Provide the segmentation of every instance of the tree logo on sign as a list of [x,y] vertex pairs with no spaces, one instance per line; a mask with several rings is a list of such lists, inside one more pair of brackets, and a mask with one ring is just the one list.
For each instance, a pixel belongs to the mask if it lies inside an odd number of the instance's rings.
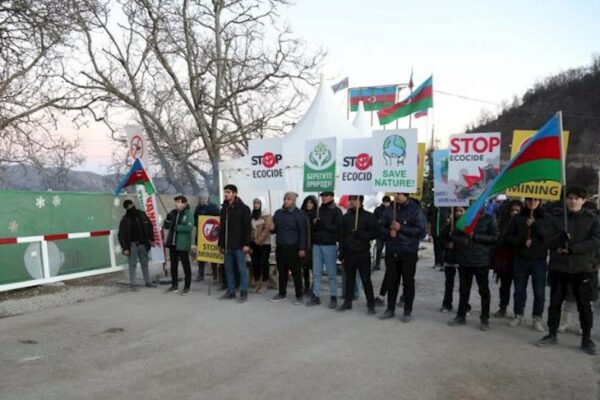
[[309,153],[308,162],[311,167],[317,170],[321,170],[327,168],[333,159],[331,150],[327,146],[325,143],[319,142],[314,146],[313,150]]

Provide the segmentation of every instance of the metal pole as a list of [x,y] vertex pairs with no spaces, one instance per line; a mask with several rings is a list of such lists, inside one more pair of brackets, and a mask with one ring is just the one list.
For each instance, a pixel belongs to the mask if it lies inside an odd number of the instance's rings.
[[562,111],[558,111],[556,115],[558,120],[559,130],[559,145],[561,161],[561,184],[562,188],[563,210],[563,219],[565,232],[568,234],[567,208],[566,203],[566,177],[565,156],[563,138],[563,130]]

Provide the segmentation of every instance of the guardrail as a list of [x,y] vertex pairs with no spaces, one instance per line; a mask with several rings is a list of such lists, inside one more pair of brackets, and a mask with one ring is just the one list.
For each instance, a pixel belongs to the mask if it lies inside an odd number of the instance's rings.
[[[0,292],[45,284],[86,277],[113,272],[121,271],[124,266],[118,266],[116,262],[115,247],[114,238],[115,240],[116,230],[101,230],[96,231],[69,233],[63,233],[34,236],[18,237],[0,238],[0,246],[5,245],[29,243],[40,243],[42,272],[42,278],[0,285]],[[48,247],[48,243],[53,241],[68,240],[74,240],[84,238],[102,237],[107,236],[109,247],[109,253],[110,267],[103,268],[63,275],[51,276]]]

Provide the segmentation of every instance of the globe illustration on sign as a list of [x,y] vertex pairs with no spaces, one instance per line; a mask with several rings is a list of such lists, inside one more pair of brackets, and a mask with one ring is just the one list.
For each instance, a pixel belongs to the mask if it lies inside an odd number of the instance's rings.
[[395,159],[397,165],[402,165],[406,155],[406,143],[405,139],[401,136],[397,135],[389,135],[385,140],[383,146],[383,156],[385,160],[386,166],[390,166]]

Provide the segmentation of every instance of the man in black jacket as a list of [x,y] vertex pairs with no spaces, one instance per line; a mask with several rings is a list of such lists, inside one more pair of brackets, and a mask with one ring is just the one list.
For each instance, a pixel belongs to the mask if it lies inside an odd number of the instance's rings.
[[370,276],[370,247],[371,241],[377,238],[380,233],[380,228],[373,214],[363,209],[363,196],[354,195],[349,197],[350,207],[347,213],[343,216],[342,225],[342,232],[340,246],[340,260],[343,264],[346,274],[346,283],[344,303],[338,309],[338,311],[344,311],[352,308],[352,297],[356,280],[356,271],[358,270],[363,284],[365,295],[367,299],[368,313],[371,315],[375,314],[375,306],[373,288]]
[[545,242],[548,235],[548,220],[542,208],[540,199],[526,198],[525,205],[520,214],[512,218],[506,230],[505,239],[506,244],[512,247],[515,253],[514,266],[514,318],[510,325],[514,327],[522,324],[527,296],[527,286],[530,274],[534,293],[533,314],[533,328],[538,331],[543,332],[542,317],[544,307],[547,265],[546,263],[548,250]]
[[468,311],[469,299],[473,278],[477,280],[481,302],[480,330],[489,331],[490,296],[489,283],[489,269],[492,247],[499,237],[499,228],[495,217],[482,210],[483,214],[478,221],[473,232],[468,234],[456,229],[452,236],[459,266],[459,277],[460,281],[459,288],[460,295],[459,306],[456,318],[448,323],[452,326],[466,324],[466,315]]
[[[219,216],[220,212],[218,206],[210,201],[207,193],[202,193],[199,197],[199,202],[195,209],[194,214],[194,224],[196,228],[196,238],[195,243],[199,242],[198,241],[198,216]],[[197,281],[202,281],[204,280],[206,261],[198,261],[198,266],[199,268],[198,272]],[[216,264],[211,264],[213,280],[216,276],[217,272]]]
[[396,302],[399,290],[400,280],[403,285],[404,307],[402,322],[410,322],[412,318],[412,311],[415,294],[415,282],[416,266],[418,259],[418,252],[420,241],[426,236],[426,218],[421,208],[417,202],[410,198],[408,193],[396,193],[393,205],[387,208],[384,215],[383,229],[386,235],[386,255],[385,259],[386,273],[384,280],[388,288],[388,295],[387,310],[379,318],[383,320],[393,318],[395,314]]
[[321,192],[322,204],[318,210],[317,217],[312,223],[314,227],[312,240],[313,248],[313,295],[307,305],[312,306],[320,304],[321,279],[324,267],[327,269],[330,288],[330,299],[329,308],[333,309],[337,308],[337,243],[340,237],[342,221],[342,213],[339,207],[335,205],[333,192]]
[[302,260],[306,255],[306,251],[308,240],[308,221],[305,213],[296,207],[297,194],[293,192],[289,192],[284,195],[283,203],[283,207],[275,212],[270,227],[271,233],[276,234],[276,260],[279,278],[279,291],[277,295],[269,300],[275,302],[286,299],[287,293],[288,273],[291,272],[294,283],[296,296],[294,304],[298,305],[302,303],[302,283],[301,266]]
[[[382,268],[380,267],[383,250],[385,246],[385,234],[380,233],[376,241],[376,252],[375,263],[373,267],[373,271],[378,271]],[[383,218],[385,210],[390,206],[391,200],[389,196],[385,195],[382,199],[381,205],[376,208],[373,213],[376,220],[379,225],[383,224]]]
[[246,254],[250,252],[251,230],[251,215],[250,210],[237,195],[237,187],[231,184],[224,186],[224,201],[220,214],[219,247],[225,256],[225,269],[227,277],[227,291],[220,299],[236,299],[235,277],[234,269],[237,269],[240,277],[240,296],[237,302],[242,303],[247,302],[248,286],[248,274],[246,260]]
[[144,278],[146,287],[157,287],[151,282],[148,265],[148,253],[154,240],[154,231],[152,222],[144,212],[136,208],[132,200],[124,200],[123,207],[127,210],[119,225],[118,238],[123,254],[128,257],[130,285],[131,290],[136,291],[136,267],[139,260]]
[[552,219],[549,236],[546,244],[550,251],[549,271],[550,291],[550,305],[548,311],[548,320],[549,334],[536,343],[541,347],[557,344],[557,333],[560,322],[562,304],[569,286],[576,300],[582,331],[581,349],[591,355],[597,355],[596,345],[591,338],[591,331],[593,324],[592,298],[593,284],[593,269],[595,262],[595,253],[600,246],[600,219],[591,211],[583,208],[586,196],[585,190],[573,186],[567,192],[567,227],[564,221],[564,213],[559,209]]

